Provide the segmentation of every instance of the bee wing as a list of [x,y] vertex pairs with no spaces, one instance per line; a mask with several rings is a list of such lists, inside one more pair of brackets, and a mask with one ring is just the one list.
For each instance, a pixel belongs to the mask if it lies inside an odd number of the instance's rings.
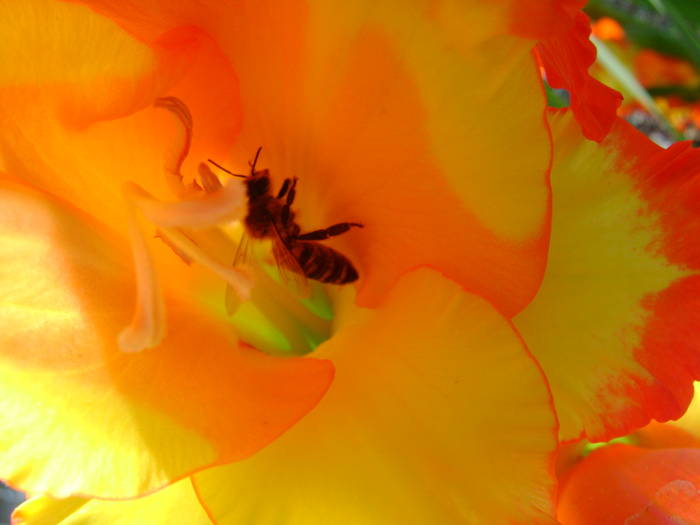
[[[247,262],[249,254],[250,238],[244,229],[241,235],[233,261],[233,267],[241,266]],[[240,300],[237,293],[233,289],[231,285],[227,283],[225,291],[225,307],[228,315],[233,315],[237,310],[240,305]]]
[[308,281],[301,267],[297,261],[284,243],[280,240],[274,242],[272,252],[282,282],[287,286],[293,289],[301,298],[305,298],[309,296],[310,292]]
[[307,298],[310,294],[310,289],[308,281],[300,264],[291,252],[282,238],[276,224],[273,222],[275,236],[272,251],[280,277],[283,283],[293,289],[302,298]]
[[243,265],[248,261],[249,253],[250,241],[250,237],[244,229],[241,234],[234,258],[233,263],[234,267]]

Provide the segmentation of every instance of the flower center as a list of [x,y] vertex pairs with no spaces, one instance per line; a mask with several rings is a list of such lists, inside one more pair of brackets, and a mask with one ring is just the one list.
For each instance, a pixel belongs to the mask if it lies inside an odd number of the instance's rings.
[[[141,218],[156,227],[156,234],[185,265],[200,264],[227,283],[219,301],[242,340],[265,352],[281,355],[301,355],[309,352],[330,336],[332,312],[322,284],[314,283],[308,288],[309,296],[303,299],[297,288],[265,261],[265,243],[251,242],[242,233],[241,222],[249,207],[250,193],[239,180],[229,177],[224,184],[204,162],[199,165],[197,179],[187,184],[180,170],[189,150],[192,133],[192,120],[189,110],[182,101],[173,97],[157,99],[155,106],[169,110],[179,120],[182,132],[174,155],[165,162],[166,179],[179,200],[175,202],[161,202],[135,183],[126,183],[124,191],[130,213],[130,230],[133,258],[136,270],[137,297],[132,322],[120,333],[119,344],[123,351],[138,351],[160,344],[166,333],[166,315],[162,294],[146,238]],[[242,258],[244,251],[253,257]]]
[[322,284],[313,283],[313,294],[306,298],[301,298],[296,290],[283,282],[276,273],[276,267],[262,263],[257,263],[251,266],[254,284],[249,300],[237,305],[230,287],[227,286],[225,303],[227,310],[231,315],[231,321],[240,337],[262,351],[276,355],[303,355],[312,351],[331,335],[332,308]]

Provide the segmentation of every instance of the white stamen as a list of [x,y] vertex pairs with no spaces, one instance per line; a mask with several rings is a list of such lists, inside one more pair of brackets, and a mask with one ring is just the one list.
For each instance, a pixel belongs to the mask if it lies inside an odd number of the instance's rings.
[[136,279],[136,301],[132,319],[129,325],[122,330],[118,337],[118,345],[123,352],[137,352],[158,345],[165,336],[165,309],[162,293],[144,235],[132,204],[127,195],[129,218],[129,229]]
[[222,264],[211,257],[191,240],[181,232],[174,228],[162,228],[161,235],[167,237],[168,241],[180,251],[193,261],[209,269],[230,284],[232,289],[238,297],[239,301],[244,301],[250,298],[253,281],[251,277],[247,272],[240,268],[235,268]]
[[131,182],[127,183],[125,191],[127,191],[144,216],[159,227],[182,227],[201,228],[208,227],[235,220],[239,220],[243,217],[246,207],[245,191],[243,186],[237,181],[232,180],[213,193],[206,193],[200,198],[175,202],[163,202],[158,200],[138,185]]
[[213,193],[219,191],[222,187],[221,181],[219,179],[213,172],[206,163],[200,163],[198,167],[198,173],[202,182],[203,189],[207,193]]

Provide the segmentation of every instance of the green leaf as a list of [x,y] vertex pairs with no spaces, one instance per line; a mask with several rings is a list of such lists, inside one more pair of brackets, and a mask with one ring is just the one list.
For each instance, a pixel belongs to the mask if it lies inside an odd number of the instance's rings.
[[594,18],[608,16],[617,20],[624,27],[628,39],[642,47],[650,48],[665,54],[686,59],[700,69],[700,1],[696,0],[590,0],[586,8],[587,13]]

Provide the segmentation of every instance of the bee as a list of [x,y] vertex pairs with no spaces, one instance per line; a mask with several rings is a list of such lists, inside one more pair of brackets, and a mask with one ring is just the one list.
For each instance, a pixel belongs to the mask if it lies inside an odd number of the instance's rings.
[[[254,159],[250,165],[250,175],[244,175],[233,173],[210,159],[209,162],[228,174],[245,179],[248,202],[248,210],[244,223],[247,234],[253,239],[270,239],[273,243],[272,252],[278,267],[283,272],[286,268],[298,275],[324,283],[340,285],[350,283],[358,279],[358,273],[352,262],[344,255],[336,250],[317,242],[343,234],[354,227],[362,229],[363,225],[355,222],[343,222],[302,234],[301,228],[295,221],[295,214],[292,208],[296,194],[297,178],[286,178],[276,195],[272,194],[270,174],[268,169],[257,170],[256,167],[262,147],[256,151]],[[238,247],[243,246],[247,240],[243,239]]]

